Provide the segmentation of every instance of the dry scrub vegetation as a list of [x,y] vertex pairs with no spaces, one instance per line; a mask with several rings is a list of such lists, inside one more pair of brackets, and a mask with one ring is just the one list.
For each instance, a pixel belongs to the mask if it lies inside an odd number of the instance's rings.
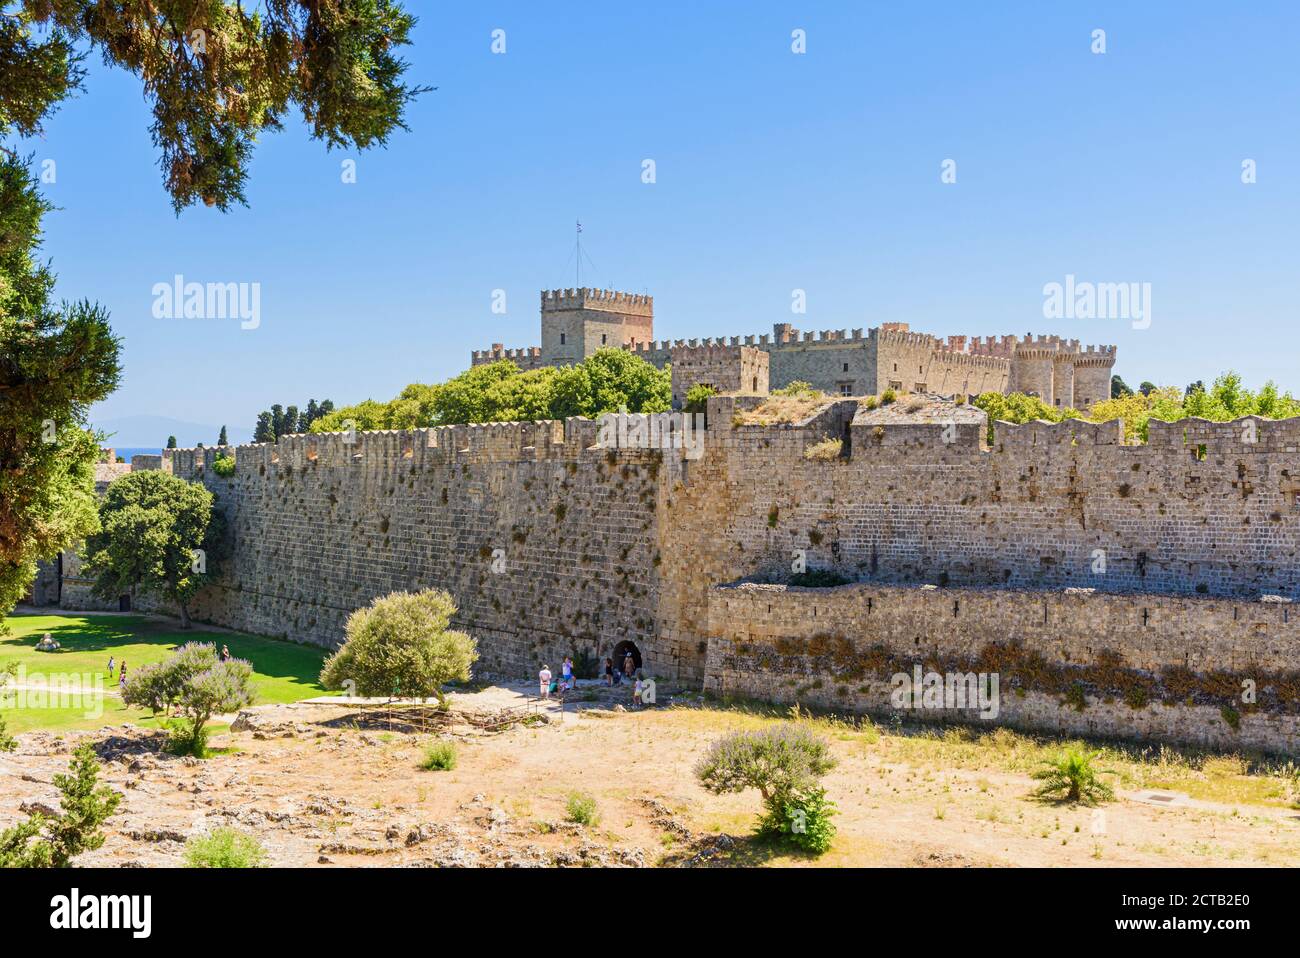
[[[676,706],[620,712],[618,692],[585,691],[563,713],[552,703],[547,719],[493,731],[454,717],[463,710],[508,708],[526,702],[523,686],[452,694],[452,717],[434,733],[389,729],[383,712],[362,721],[338,707],[280,706],[252,709],[234,732],[213,731],[214,757],[201,761],[175,759],[141,747],[145,730],[115,730],[104,779],[126,798],[106,827],[108,842],[80,864],[182,864],[186,837],[222,826],[235,827],[259,840],[274,865],[594,865],[1001,866],[1300,865],[1300,812],[1292,807],[1293,765],[1243,756],[1214,756],[1168,748],[1103,746],[1097,763],[1108,770],[1118,798],[1098,809],[1035,801],[1033,771],[1068,743],[1002,729],[892,727],[865,720],[793,715],[829,741],[837,765],[821,782],[839,808],[832,850],[818,858],[765,845],[750,837],[761,802],[754,792],[713,796],[688,771],[719,735],[792,720],[790,711],[744,703],[703,702],[693,693],[676,694]],[[29,733],[0,766],[0,827],[17,817],[22,802],[51,802],[50,772],[63,769],[76,737],[100,733]],[[424,770],[430,745],[454,741],[455,762]],[[1178,799],[1163,806],[1145,794],[1154,789]]]

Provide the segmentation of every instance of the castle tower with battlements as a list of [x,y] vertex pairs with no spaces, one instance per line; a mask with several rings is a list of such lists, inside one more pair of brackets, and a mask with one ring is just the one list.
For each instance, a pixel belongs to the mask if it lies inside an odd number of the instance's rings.
[[[691,362],[693,383],[699,369],[717,368],[720,356],[751,356],[744,348],[768,354],[767,377],[773,390],[801,380],[835,396],[877,395],[887,389],[917,393],[974,395],[985,392],[1022,392],[1035,395],[1053,407],[1085,410],[1110,396],[1111,370],[1116,360],[1115,346],[1088,346],[1057,336],[936,336],[911,331],[907,323],[888,322],[871,329],[800,331],[789,323],[774,323],[772,334],[656,341],[653,336],[653,297],[596,288],[542,291],[541,298],[541,346],[506,350],[501,343],[472,354],[473,365],[508,359],[525,369],[578,363],[602,348],[626,348],[662,369],[666,364]],[[754,360],[750,357],[744,371],[738,367],[713,386],[728,392],[733,382],[754,384]],[[692,350],[701,351],[694,362]]]

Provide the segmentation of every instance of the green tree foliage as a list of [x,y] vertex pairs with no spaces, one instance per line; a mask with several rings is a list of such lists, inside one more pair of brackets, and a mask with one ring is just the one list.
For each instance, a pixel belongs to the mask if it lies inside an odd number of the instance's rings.
[[256,4],[202,0],[109,3],[98,0],[15,0],[0,19],[0,135],[15,131],[25,136],[40,133],[42,120],[84,85],[83,58],[88,51],[140,78],[153,115],[152,136],[159,150],[164,182],[177,212],[198,201],[226,210],[231,203],[245,203],[245,182],[255,139],[264,131],[279,129],[290,110],[301,112],[312,137],[332,147],[363,149],[386,143],[394,129],[404,128],[404,108],[424,88],[405,85],[406,63],[395,54],[407,43],[414,20],[395,0],[273,0]]
[[184,714],[184,720],[173,729],[172,747],[175,752],[203,757],[207,737],[205,727],[213,714],[235,711],[253,702],[252,667],[248,661],[237,659],[220,660],[213,644],[187,643],[178,648],[164,661],[147,665],[139,669],[128,679],[122,697],[126,704],[149,708],[154,714],[167,713],[178,706]]
[[332,401],[328,400],[319,403],[314,399],[310,399],[305,409],[301,410],[295,405],[284,406],[276,403],[269,409],[259,413],[253,435],[253,443],[273,443],[281,436],[308,432],[315,421],[334,408]]
[[837,829],[830,819],[838,813],[836,805],[826,797],[826,790],[820,787],[810,786],[795,790],[776,803],[771,803],[759,822],[758,833],[762,836],[788,842],[816,855],[829,851]]
[[472,664],[478,658],[475,640],[465,634],[448,628],[457,606],[445,591],[432,589],[414,593],[397,592],[374,600],[370,606],[357,610],[348,618],[345,643],[324,663],[320,678],[324,687],[364,696],[400,695],[418,697],[435,697],[445,703],[442,686],[449,681],[468,681]]
[[531,421],[582,416],[590,418],[625,408],[630,412],[665,412],[671,408],[671,376],[624,349],[602,349],[578,365],[522,371],[509,359],[477,366],[441,384],[412,384],[390,402],[366,401],[327,413],[313,423],[312,432],[339,432],[352,425],[359,430],[415,428],[440,425],[501,421]]
[[989,392],[978,395],[973,404],[985,411],[991,421],[998,420],[1015,423],[1022,423],[1038,420],[1058,422],[1068,418],[1080,418],[1080,413],[1072,408],[1060,409],[1049,405],[1040,398],[1021,393],[1004,394],[993,392]]
[[101,529],[86,540],[85,571],[95,579],[94,594],[109,598],[137,589],[160,596],[178,605],[182,628],[190,628],[189,603],[215,570],[222,530],[219,514],[213,514],[213,495],[202,486],[163,472],[154,470],[129,473],[111,482],[98,509]]
[[1119,375],[1112,375],[1111,380],[1111,398],[1115,399],[1132,394],[1133,390],[1129,387]]
[[236,470],[236,458],[232,455],[218,453],[212,463],[213,472],[224,478],[228,478],[234,474]]
[[816,782],[837,763],[830,753],[828,743],[802,723],[786,722],[758,730],[733,732],[713,742],[694,767],[695,775],[705,789],[716,794],[733,793],[752,788],[760,792],[765,810],[758,823],[759,834],[770,837],[783,837],[808,850],[820,853],[828,848],[835,830],[828,820],[834,813],[834,806]]
[[1300,416],[1300,402],[1288,392],[1282,393],[1274,382],[1268,381],[1257,392],[1247,389],[1237,373],[1229,371],[1217,377],[1209,391],[1203,388],[1181,390],[1177,387],[1156,387],[1144,395],[1140,392],[1095,404],[1089,412],[1089,418],[1095,421],[1125,420],[1126,436],[1133,441],[1147,441],[1151,419],[1173,422],[1192,417],[1222,422],[1250,415],[1279,419]]
[[994,441],[995,423],[999,421],[1021,424],[1036,420],[1044,420],[1050,422],[1060,422],[1068,418],[1082,418],[1081,414],[1073,408],[1059,409],[1049,405],[1040,398],[1021,393],[1004,394],[995,392],[986,392],[978,396],[972,404],[986,412],[988,419],[988,441]]
[[217,446],[228,446],[227,427],[223,424],[220,429],[219,436],[217,442]]
[[711,385],[700,383],[688,388],[683,408],[686,413],[701,413],[706,410],[708,398],[717,394],[717,389]]
[[116,811],[122,796],[98,782],[99,762],[90,743],[83,743],[75,751],[67,774],[55,774],[52,781],[61,794],[61,814],[53,816],[36,813],[12,828],[0,831],[0,867],[38,868],[69,867],[77,855],[100,848],[105,841],[99,827]]
[[[24,162],[0,151],[0,616],[12,609],[35,576],[36,562],[71,546],[97,528],[94,467],[99,455],[96,438],[86,428],[86,409],[115,390],[120,373],[118,340],[112,335],[105,310],[88,302],[55,306],[51,302],[55,279],[47,264],[38,259],[42,217],[52,207],[41,198]],[[8,61],[0,39],[0,85],[9,82]],[[0,124],[14,120],[0,98]],[[0,20],[0,37],[12,36],[12,26]]]
[[177,441],[175,435],[170,435],[167,440],[166,447],[168,449],[177,449]]
[[253,443],[271,443],[275,442],[276,438],[273,426],[271,413],[268,411],[264,411],[259,414],[255,428],[253,438]]

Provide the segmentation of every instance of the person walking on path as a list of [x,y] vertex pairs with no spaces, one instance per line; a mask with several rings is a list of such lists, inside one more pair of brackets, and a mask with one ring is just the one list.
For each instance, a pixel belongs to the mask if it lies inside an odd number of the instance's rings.
[[552,674],[546,664],[543,664],[542,668],[539,673],[539,681],[540,697],[544,700],[549,699],[550,687],[552,678]]

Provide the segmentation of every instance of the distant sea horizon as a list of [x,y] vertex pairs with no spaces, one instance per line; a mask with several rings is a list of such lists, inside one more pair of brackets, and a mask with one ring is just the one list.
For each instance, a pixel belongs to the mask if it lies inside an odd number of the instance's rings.
[[107,448],[114,448],[114,456],[123,458],[128,463],[131,461],[131,457],[135,455],[160,455],[162,451],[162,447],[110,447]]

